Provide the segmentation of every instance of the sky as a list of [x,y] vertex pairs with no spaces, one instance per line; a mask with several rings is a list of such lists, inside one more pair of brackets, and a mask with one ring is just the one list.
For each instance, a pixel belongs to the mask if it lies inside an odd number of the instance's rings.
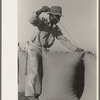
[[[62,8],[63,17],[62,17],[60,22],[68,32],[70,34],[71,38],[69,37],[69,36],[65,31],[62,26],[58,23],[58,24],[61,29],[63,33],[67,38],[73,42],[71,39],[72,38],[76,43],[77,43],[78,47],[82,48],[87,51],[93,51],[91,52],[96,53],[97,39],[97,4],[96,0],[18,0],[18,41],[19,41],[22,48],[24,48],[25,45],[27,41],[31,36],[33,34],[37,31],[37,28],[33,26],[29,23],[29,19],[32,13],[33,12],[38,10],[44,6],[49,6],[47,7],[56,6],[61,6]],[[50,49],[50,50],[55,51],[70,51],[65,47],[64,47],[57,39],[54,44]],[[47,14],[45,14],[42,16],[46,15],[47,17]]]

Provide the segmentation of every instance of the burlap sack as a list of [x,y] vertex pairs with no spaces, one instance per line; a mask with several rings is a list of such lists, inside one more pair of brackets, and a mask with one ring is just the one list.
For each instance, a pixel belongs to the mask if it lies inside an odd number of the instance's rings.
[[[81,59],[82,53],[63,53],[47,52],[43,52],[43,78],[42,83],[43,81],[42,86],[42,93],[39,98],[39,100],[79,100],[79,99],[81,96],[83,91],[84,83],[84,64],[82,60]],[[80,80],[82,81],[77,81]]]

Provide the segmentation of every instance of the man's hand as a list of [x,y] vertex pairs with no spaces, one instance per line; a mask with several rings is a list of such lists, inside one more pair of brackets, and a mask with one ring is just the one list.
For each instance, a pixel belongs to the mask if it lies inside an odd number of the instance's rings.
[[90,51],[86,51],[85,53],[86,53],[94,55],[94,53]]
[[36,13],[38,16],[43,12],[49,12],[50,10],[51,9],[47,6],[43,6],[41,9],[36,12]]
[[77,48],[75,52],[84,52],[84,50],[80,48]]
[[49,12],[50,10],[51,9],[47,6],[44,6],[41,8],[42,12]]
[[75,52],[83,52],[94,55],[93,52],[89,51],[84,51],[83,49],[79,48],[77,48]]

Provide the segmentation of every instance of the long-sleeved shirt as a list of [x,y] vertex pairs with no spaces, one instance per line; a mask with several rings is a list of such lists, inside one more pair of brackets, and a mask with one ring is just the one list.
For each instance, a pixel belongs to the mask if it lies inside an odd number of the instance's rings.
[[41,47],[48,48],[52,46],[55,40],[56,37],[57,39],[58,40],[65,46],[69,49],[72,49],[70,50],[74,51],[78,48],[76,46],[72,44],[70,40],[69,40],[62,34],[61,30],[58,26],[58,25],[55,24],[52,26],[49,20],[49,19],[42,17],[42,18],[38,16],[37,15],[34,11],[30,19],[30,23],[38,28],[39,31],[38,32],[35,36],[34,39],[32,36],[31,41],[34,41],[37,45]]

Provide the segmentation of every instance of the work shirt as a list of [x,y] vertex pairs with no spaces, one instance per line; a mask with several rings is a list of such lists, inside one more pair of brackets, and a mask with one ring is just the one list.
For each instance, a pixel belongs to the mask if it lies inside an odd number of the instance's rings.
[[55,40],[55,38],[58,40],[65,46],[69,49],[72,49],[70,50],[74,51],[78,48],[76,46],[72,44],[70,40],[69,40],[62,34],[61,30],[58,26],[58,25],[55,24],[52,26],[49,20],[49,19],[42,17],[37,16],[36,12],[33,12],[31,18],[30,19],[30,23],[38,28],[38,33],[33,37],[31,37],[31,41],[32,41],[37,44],[37,46],[46,48],[50,48],[53,44]]

